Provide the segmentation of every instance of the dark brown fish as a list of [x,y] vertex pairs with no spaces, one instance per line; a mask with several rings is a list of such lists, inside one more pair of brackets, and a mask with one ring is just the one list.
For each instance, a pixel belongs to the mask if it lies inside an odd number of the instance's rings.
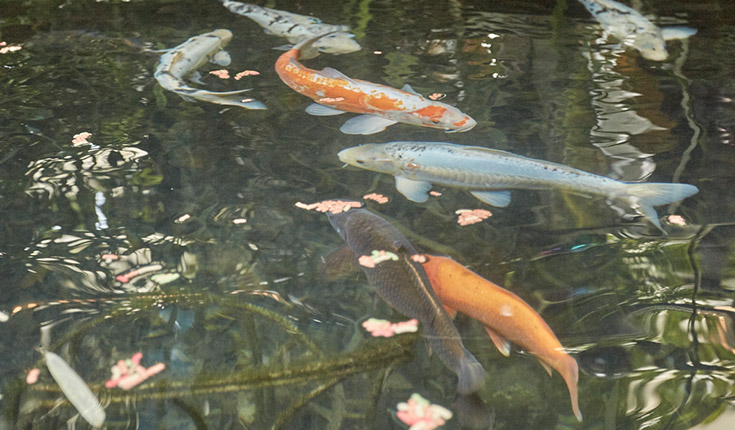
[[421,264],[412,260],[418,253],[412,245],[395,227],[379,216],[365,209],[351,209],[338,214],[328,214],[330,223],[345,241],[347,246],[356,257],[369,256],[375,251],[385,251],[396,255],[399,259],[380,262],[373,267],[359,266],[365,273],[369,283],[375,287],[378,295],[392,307],[408,316],[416,318],[422,323],[424,332],[433,350],[443,363],[458,375],[457,391],[462,394],[474,392],[480,389],[484,383],[485,371],[477,360],[464,346],[457,330],[432,288],[427,275]]

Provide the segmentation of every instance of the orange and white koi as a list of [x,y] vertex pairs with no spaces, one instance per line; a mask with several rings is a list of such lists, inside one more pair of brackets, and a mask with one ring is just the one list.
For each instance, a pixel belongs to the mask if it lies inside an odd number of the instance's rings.
[[476,121],[455,107],[426,98],[416,92],[407,84],[401,90],[388,86],[351,78],[332,68],[325,68],[319,71],[308,68],[299,62],[300,52],[319,39],[318,36],[300,42],[278,58],[275,69],[282,81],[291,88],[316,102],[305,109],[307,113],[318,116],[328,116],[337,115],[347,112],[362,114],[345,122],[340,129],[344,134],[371,134],[376,133],[395,123],[404,123],[442,129],[448,132],[460,132],[469,130],[476,125]]
[[494,344],[503,355],[508,356],[510,352],[510,342],[515,343],[538,357],[539,361],[550,375],[552,368],[557,370],[565,381],[569,391],[573,410],[577,420],[582,421],[582,414],[579,408],[577,388],[578,378],[578,365],[574,358],[567,354],[551,329],[537,312],[518,296],[485,279],[452,259],[447,257],[428,255],[423,265],[435,293],[451,316],[459,311],[483,323]]

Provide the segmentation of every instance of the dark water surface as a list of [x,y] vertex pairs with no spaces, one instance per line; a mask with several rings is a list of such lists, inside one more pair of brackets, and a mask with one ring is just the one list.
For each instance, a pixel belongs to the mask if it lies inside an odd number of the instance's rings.
[[[312,68],[333,67],[352,77],[399,87],[407,83],[422,94],[440,93],[479,122],[470,132],[452,134],[400,124],[372,136],[345,136],[338,129],[348,116],[312,117],[303,111],[310,101],[282,84],[272,67],[285,40],[264,33],[254,22],[229,12],[216,1],[0,1],[0,40],[23,49],[0,55],[0,301],[5,321],[0,324],[0,428],[90,428],[67,402],[43,364],[39,345],[59,354],[84,378],[106,408],[106,428],[215,429],[300,429],[407,428],[395,418],[396,405],[416,393],[455,412],[444,428],[459,429],[468,418],[461,400],[455,404],[455,375],[429,354],[420,333],[373,339],[360,326],[368,318],[405,319],[377,298],[361,273],[330,281],[323,274],[322,257],[343,243],[323,215],[293,206],[338,197],[357,199],[372,191],[389,196],[389,204],[366,203],[400,227],[420,250],[446,254],[521,296],[542,315],[580,366],[579,390],[584,422],[575,421],[563,380],[555,373],[550,379],[534,357],[515,347],[507,359],[496,350],[480,324],[460,315],[456,322],[465,342],[489,373],[474,414],[479,428],[724,429],[735,423],[735,252],[735,16],[731,2],[643,1],[643,12],[657,14],[659,24],[692,26],[699,31],[691,40],[669,42],[670,59],[656,64],[602,36],[601,28],[577,1],[268,1],[267,6],[350,25],[363,50],[345,56],[324,55],[303,62]],[[627,181],[683,182],[699,186],[700,193],[679,203],[658,208],[668,237],[618,203],[553,191],[513,191],[513,202],[482,223],[459,227],[456,209],[490,208],[459,189],[435,188],[444,194],[419,205],[396,193],[392,177],[341,166],[336,152],[364,142],[434,140],[503,149]],[[159,57],[150,50],[174,47],[190,37],[218,28],[232,30],[230,74],[247,69],[261,72],[238,82],[204,74],[201,86],[218,91],[253,87],[247,95],[265,103],[269,110],[253,111],[185,100],[162,89],[152,77]],[[112,365],[141,351],[144,367],[163,362],[167,369],[131,391],[104,388]],[[74,134],[92,132],[89,145],[73,145]],[[26,385],[27,370],[41,368],[39,383]]]

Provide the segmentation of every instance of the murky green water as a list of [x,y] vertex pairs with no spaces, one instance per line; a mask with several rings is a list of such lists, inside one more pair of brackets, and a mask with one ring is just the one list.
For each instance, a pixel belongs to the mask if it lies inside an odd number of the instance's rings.
[[[579,3],[500,1],[271,1],[264,5],[350,25],[364,49],[345,56],[324,55],[303,62],[312,68],[333,67],[353,77],[399,87],[407,83],[422,94],[440,93],[479,122],[471,132],[452,134],[400,124],[373,136],[347,136],[338,131],[346,116],[312,118],[303,111],[310,101],[286,87],[272,69],[284,40],[266,34],[253,22],[228,12],[216,1],[5,1],[0,1],[0,40],[23,48],[0,55],[0,310],[10,319],[0,324],[0,428],[63,428],[76,414],[43,366],[39,345],[60,354],[84,378],[105,406],[107,428],[281,428],[298,429],[407,428],[395,418],[396,405],[415,392],[455,412],[444,428],[462,428],[466,407],[455,401],[456,376],[428,353],[420,334],[373,340],[360,326],[370,316],[400,321],[403,317],[378,300],[361,273],[331,282],[322,273],[321,257],[343,244],[324,216],[293,206],[338,197],[357,199],[372,191],[389,196],[389,204],[366,204],[401,227],[413,243],[427,252],[445,253],[522,297],[538,310],[580,365],[579,391],[584,423],[576,423],[562,378],[549,377],[533,356],[515,348],[507,359],[495,349],[479,322],[460,316],[456,322],[466,344],[489,373],[474,410],[478,428],[722,429],[733,423],[735,352],[735,223],[735,83],[735,16],[728,2],[646,1],[642,10],[660,16],[658,23],[698,28],[693,39],[669,42],[670,59],[656,64],[602,36],[602,30]],[[396,192],[391,177],[345,167],[335,157],[339,150],[362,143],[395,140],[440,140],[507,150],[627,181],[683,182],[699,186],[700,193],[677,204],[657,208],[670,235],[664,236],[620,203],[550,191],[514,191],[512,204],[478,225],[458,226],[456,209],[489,208],[462,191],[438,187],[443,195],[417,205]],[[158,56],[149,50],[171,47],[216,27],[232,30],[230,71],[257,70],[261,75],[226,81],[204,73],[203,86],[220,91],[252,87],[248,95],[265,103],[269,110],[253,111],[188,101],[162,89],[153,78]],[[112,365],[141,351],[144,367],[163,362],[167,369],[131,391],[104,388]],[[42,368],[38,384],[25,384],[28,369]],[[89,144],[74,145],[73,136],[90,131]],[[77,428],[89,426],[77,416]]]

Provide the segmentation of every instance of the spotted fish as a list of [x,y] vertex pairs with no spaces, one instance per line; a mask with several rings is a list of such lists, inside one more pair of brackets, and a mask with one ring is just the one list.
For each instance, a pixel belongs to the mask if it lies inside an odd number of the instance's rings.
[[[322,23],[320,19],[312,17],[241,2],[226,0],[222,0],[222,4],[232,12],[250,18],[262,27],[266,33],[285,38],[292,43],[297,43],[301,39],[329,33],[329,35],[318,40],[310,47],[319,52],[333,54],[343,54],[357,51],[362,48],[354,39],[354,34],[349,32],[350,28],[345,25],[334,25]],[[309,58],[316,56],[312,51],[308,54]]]
[[686,27],[670,27],[661,29],[635,9],[613,0],[579,0],[600,24],[604,30],[627,45],[639,51],[644,58],[655,61],[665,61],[668,57],[668,52],[665,45],[665,41],[670,40],[687,38],[695,34],[697,30]]
[[229,65],[230,61],[229,54],[222,49],[232,40],[232,33],[226,29],[219,29],[211,32],[192,37],[176,47],[165,50],[160,59],[155,72],[154,77],[164,89],[174,92],[187,99],[191,99],[223,105],[229,105],[242,107],[246,109],[266,109],[265,105],[258,101],[240,96],[249,89],[226,92],[214,92],[190,87],[184,80],[187,76],[194,75],[198,69],[209,61],[213,61],[224,66]]
[[306,111],[312,115],[321,116],[337,115],[349,112],[363,114],[346,121],[340,129],[345,134],[371,134],[376,133],[395,123],[404,123],[440,129],[450,132],[460,132],[469,130],[477,124],[473,119],[455,107],[423,97],[407,85],[400,89],[351,78],[332,68],[325,68],[319,71],[308,68],[299,62],[300,50],[319,39],[311,38],[298,43],[294,48],[281,55],[276,62],[276,71],[283,82],[291,88],[315,101]]

